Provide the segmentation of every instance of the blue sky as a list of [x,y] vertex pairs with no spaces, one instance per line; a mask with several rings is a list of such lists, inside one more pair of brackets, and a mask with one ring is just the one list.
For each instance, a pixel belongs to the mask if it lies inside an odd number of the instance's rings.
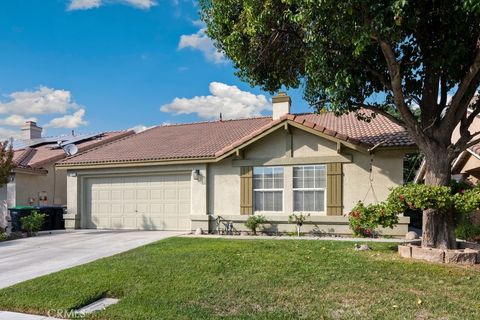
[[[235,77],[233,67],[222,55],[214,51],[210,41],[204,34],[198,15],[198,7],[195,2],[178,0],[19,0],[0,2],[0,137],[14,136],[23,120],[33,119],[46,128],[47,135],[66,133],[73,129],[79,132],[94,132],[160,124],[207,120],[218,117],[219,110],[228,118],[270,113],[267,106],[271,95],[240,81]],[[293,99],[293,112],[303,112],[309,110],[298,89],[289,92]]]

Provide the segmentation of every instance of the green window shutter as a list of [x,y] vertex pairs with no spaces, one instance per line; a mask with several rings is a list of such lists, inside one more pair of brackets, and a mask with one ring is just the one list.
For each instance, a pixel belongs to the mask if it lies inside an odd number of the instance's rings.
[[253,214],[253,167],[241,167],[240,184],[240,213],[243,215],[248,215]]
[[343,211],[342,196],[342,186],[343,180],[342,167],[342,163],[328,163],[327,166],[327,215],[330,216],[338,215],[342,215]]

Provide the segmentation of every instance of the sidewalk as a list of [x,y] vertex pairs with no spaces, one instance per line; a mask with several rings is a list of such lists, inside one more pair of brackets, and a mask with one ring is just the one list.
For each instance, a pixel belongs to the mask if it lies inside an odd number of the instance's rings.
[[19,313],[4,311],[0,311],[0,320],[60,320],[62,319],[45,316],[34,315]]

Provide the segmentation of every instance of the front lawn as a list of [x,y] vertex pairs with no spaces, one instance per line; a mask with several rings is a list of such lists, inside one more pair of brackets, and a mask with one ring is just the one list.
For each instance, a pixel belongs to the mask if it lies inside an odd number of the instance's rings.
[[6,310],[46,314],[49,309],[75,309],[105,294],[122,299],[119,303],[91,317],[95,319],[169,319],[232,318],[290,319],[294,318],[327,319],[480,319],[480,269],[467,268],[406,261],[398,257],[392,244],[370,244],[374,251],[354,252],[352,242],[249,240],[235,240],[184,238],[171,238],[125,253],[26,282],[0,291],[0,310]]

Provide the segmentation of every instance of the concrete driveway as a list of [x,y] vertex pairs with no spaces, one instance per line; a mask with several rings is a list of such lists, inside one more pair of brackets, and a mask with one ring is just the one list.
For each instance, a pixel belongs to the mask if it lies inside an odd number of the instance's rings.
[[83,230],[74,230],[70,231],[59,231],[50,233],[44,233],[36,237],[8,241],[0,243],[0,289],[23,281],[96,260],[129,250],[155,241],[182,234],[182,232],[164,231],[129,231]]

